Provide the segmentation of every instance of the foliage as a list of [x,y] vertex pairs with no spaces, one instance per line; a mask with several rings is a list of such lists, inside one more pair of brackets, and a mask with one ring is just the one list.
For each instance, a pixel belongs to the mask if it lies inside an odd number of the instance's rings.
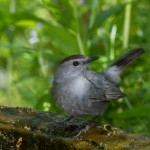
[[112,103],[107,110],[103,117],[104,121],[113,125],[138,132],[150,134],[150,128],[146,128],[150,125],[150,83],[149,59],[150,33],[150,16],[149,12],[150,8],[150,0],[137,1],[125,0],[127,1],[117,0],[112,1],[104,0],[71,0],[73,1],[65,0],[38,0],[30,2],[29,0],[23,1],[9,0],[1,0],[0,20],[0,52],[0,104],[10,106],[24,106],[44,110],[57,111],[61,111],[56,105],[50,96],[49,91],[53,78],[53,73],[60,60],[69,55],[81,53],[90,56],[99,55],[103,56],[100,60],[90,65],[90,68],[99,71],[105,68],[123,53],[129,50],[140,47],[144,48],[146,52],[144,55],[126,69],[122,76],[121,89],[127,94],[127,98],[118,101],[120,103]]

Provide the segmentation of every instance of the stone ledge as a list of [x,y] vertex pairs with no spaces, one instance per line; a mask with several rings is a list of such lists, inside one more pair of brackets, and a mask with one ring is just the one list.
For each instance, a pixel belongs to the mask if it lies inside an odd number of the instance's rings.
[[112,127],[109,125],[99,125],[91,127],[86,133],[82,133],[77,137],[75,136],[84,128],[87,123],[84,119],[74,119],[66,125],[59,125],[58,122],[66,118],[67,116],[54,113],[33,110],[28,108],[20,108],[8,107],[0,106],[0,150],[30,150],[62,150],[94,150],[104,149],[105,150],[119,150],[124,149],[122,150],[135,149],[150,149],[150,137],[142,135],[130,133],[124,131],[118,128]]

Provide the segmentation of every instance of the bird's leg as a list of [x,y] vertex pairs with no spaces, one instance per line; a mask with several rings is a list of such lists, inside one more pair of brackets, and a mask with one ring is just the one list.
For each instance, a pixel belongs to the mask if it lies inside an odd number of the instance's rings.
[[58,127],[63,126],[64,126],[68,124],[74,117],[75,116],[70,116],[64,119],[65,120],[58,121],[57,126],[60,126]]
[[91,124],[89,124],[85,126],[78,134],[74,136],[74,138],[78,138],[80,135],[84,133],[84,134],[92,127],[94,126]]
[[95,126],[100,126],[103,124],[99,122],[100,116],[94,116],[85,126],[78,134],[74,136],[74,138],[78,138],[80,135],[84,133],[84,134],[91,128]]
[[67,123],[71,121],[74,117],[75,116],[70,116],[68,117],[64,120],[62,121],[65,123]]

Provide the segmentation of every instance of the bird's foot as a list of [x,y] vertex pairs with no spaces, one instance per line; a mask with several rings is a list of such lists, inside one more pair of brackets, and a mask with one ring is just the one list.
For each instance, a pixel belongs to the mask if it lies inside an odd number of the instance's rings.
[[76,138],[80,138],[78,137],[82,134],[85,134],[89,129],[93,127],[93,125],[91,124],[87,125],[86,124],[85,128],[82,129],[78,134],[73,137]]
[[89,129],[93,127],[103,125],[101,123],[97,122],[91,122],[90,120],[90,123],[86,124],[86,126],[82,129],[81,130],[78,134],[73,137],[75,138],[79,138],[82,134],[86,134]]

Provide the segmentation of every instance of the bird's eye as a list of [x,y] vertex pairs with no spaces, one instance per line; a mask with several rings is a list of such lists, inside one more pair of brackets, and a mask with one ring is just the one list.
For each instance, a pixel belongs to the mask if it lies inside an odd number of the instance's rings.
[[73,64],[74,66],[78,66],[79,64],[79,62],[78,61],[74,61]]

